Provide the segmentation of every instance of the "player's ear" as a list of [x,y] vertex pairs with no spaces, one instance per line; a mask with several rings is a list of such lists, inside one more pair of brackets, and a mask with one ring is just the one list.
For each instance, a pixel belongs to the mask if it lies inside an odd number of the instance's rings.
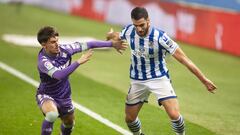
[[46,42],[42,42],[41,45],[43,48],[46,46]]
[[149,23],[150,23],[150,19],[149,17],[145,20]]

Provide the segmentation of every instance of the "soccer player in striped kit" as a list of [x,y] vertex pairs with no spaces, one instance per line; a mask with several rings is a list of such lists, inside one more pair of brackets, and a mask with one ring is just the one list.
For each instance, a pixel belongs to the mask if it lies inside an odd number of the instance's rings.
[[176,135],[185,135],[184,122],[183,116],[180,114],[178,102],[176,97],[177,97],[171,84],[168,70],[166,66],[165,57],[167,53],[171,54],[173,57],[189,69],[206,87],[209,92],[214,93],[216,87],[199,69],[184,53],[176,43],[172,39],[168,37],[166,33],[150,25],[150,21],[147,10],[142,7],[135,7],[131,12],[131,18],[133,23],[125,27],[120,33],[112,31],[108,33],[108,39],[121,40],[126,40],[130,46],[131,52],[131,58],[130,73],[131,83],[127,97],[126,102],[125,113],[126,115],[125,120],[131,132],[135,135],[143,135],[141,128],[141,123],[138,117],[138,114],[143,105],[144,102],[147,102],[150,93],[152,93],[157,97],[159,105],[163,105],[170,119],[172,124],[172,128]]
[[[45,117],[42,126],[41,135],[51,135],[53,129],[53,125],[56,119],[60,117],[62,121],[61,128],[61,135],[70,135],[72,131],[74,124],[74,107],[72,103],[71,94],[71,90],[70,83],[67,77],[73,72],[80,66],[89,60],[93,53],[92,48],[107,47],[114,47],[117,51],[121,53],[127,47],[120,41],[101,41],[81,42],[83,43],[77,42],[70,44],[58,44],[58,38],[59,34],[53,27],[47,26],[40,29],[38,33],[37,38],[42,47],[38,55],[38,69],[40,76],[40,84],[37,91],[36,98],[38,104]],[[89,49],[91,49],[85,53],[76,61],[72,63],[72,55],[76,54]]]

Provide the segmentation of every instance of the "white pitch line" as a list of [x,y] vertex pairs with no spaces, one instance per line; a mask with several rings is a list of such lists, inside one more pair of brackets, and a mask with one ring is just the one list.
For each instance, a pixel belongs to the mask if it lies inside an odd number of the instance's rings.
[[[96,113],[85,107],[80,104],[73,101],[73,104],[77,109],[93,118],[113,129],[124,135],[132,135],[132,133],[113,123],[107,119]],[[15,76],[24,81],[36,87],[40,86],[39,85],[39,82],[29,77],[23,73],[4,63],[0,61],[0,68]]]

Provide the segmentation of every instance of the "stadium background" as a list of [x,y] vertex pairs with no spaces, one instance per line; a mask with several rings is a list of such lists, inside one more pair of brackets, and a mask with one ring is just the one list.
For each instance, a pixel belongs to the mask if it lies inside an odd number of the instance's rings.
[[[209,1],[191,0],[177,1],[173,0],[169,1],[143,0],[144,1],[130,0],[54,0],[50,2],[46,0],[24,0],[11,2],[4,0],[0,5],[1,28],[0,31],[1,37],[5,34],[10,34],[35,35],[38,28],[44,25],[55,25],[63,36],[87,36],[99,39],[104,39],[105,34],[111,26],[120,31],[119,24],[124,25],[130,22],[129,13],[132,7],[138,5],[145,6],[149,11],[153,25],[163,29],[174,38],[182,42],[178,42],[184,50],[203,71],[218,85],[219,89],[217,94],[211,95],[205,91],[202,85],[183,67],[172,59],[168,58],[169,66],[172,77],[179,99],[183,114],[186,118],[188,127],[187,128],[189,134],[196,135],[210,135],[214,134],[235,135],[240,134],[239,123],[239,79],[238,79],[240,63],[239,61],[240,49],[238,34],[240,32],[239,1],[229,0],[231,1]],[[113,50],[97,50],[92,60],[77,71],[71,78],[73,85],[73,99],[78,102],[84,105],[126,129],[123,118],[124,99],[128,88],[128,77],[129,51],[122,56],[117,55]],[[0,134],[5,135],[12,135],[17,133],[26,134],[39,134],[42,117],[35,103],[34,96],[35,88],[32,87],[7,73],[3,70],[0,70],[0,120],[5,122],[1,123]],[[36,71],[36,56],[39,48],[23,47],[16,46],[1,39],[0,60],[28,75],[38,81],[38,75]],[[151,98],[150,104],[146,106],[140,114],[143,120],[145,133],[154,135],[159,134],[172,134],[166,115],[156,107],[155,99]],[[77,111],[77,122],[74,134],[120,134]],[[81,16],[75,17],[68,15]],[[210,50],[202,48],[209,48]]]

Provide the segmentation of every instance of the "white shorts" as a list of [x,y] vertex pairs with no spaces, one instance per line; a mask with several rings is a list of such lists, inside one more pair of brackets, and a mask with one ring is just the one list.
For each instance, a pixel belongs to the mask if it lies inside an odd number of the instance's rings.
[[160,102],[167,99],[171,98],[175,98],[177,97],[172,86],[169,78],[165,76],[162,76],[164,77],[145,80],[131,80],[131,84],[130,87],[126,100],[126,104],[129,105],[134,105],[139,103],[148,102],[148,100],[150,93],[153,93],[156,97],[158,101],[159,105],[161,105]]

